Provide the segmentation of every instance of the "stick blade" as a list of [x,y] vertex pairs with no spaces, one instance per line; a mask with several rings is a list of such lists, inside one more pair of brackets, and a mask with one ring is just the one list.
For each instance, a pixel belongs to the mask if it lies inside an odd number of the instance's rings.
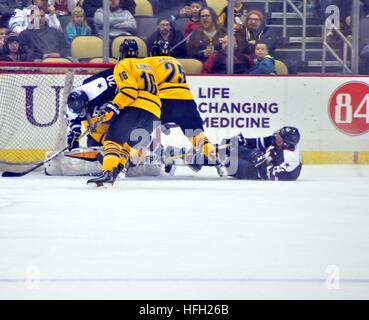
[[2,173],[2,177],[20,177],[26,174],[23,172],[14,172],[6,171]]

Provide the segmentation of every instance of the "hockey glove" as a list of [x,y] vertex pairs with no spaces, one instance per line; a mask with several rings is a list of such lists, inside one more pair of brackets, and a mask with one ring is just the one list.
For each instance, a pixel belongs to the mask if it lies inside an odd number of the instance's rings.
[[79,148],[79,141],[75,141],[81,136],[81,125],[75,125],[70,128],[70,129],[67,136],[67,143],[68,149],[69,151],[73,149]]
[[279,165],[281,166],[274,166],[271,170],[270,175],[270,179],[273,180],[278,180],[279,176],[283,173],[287,171],[286,170],[283,166],[284,165]]
[[269,164],[273,159],[271,154],[274,148],[274,146],[270,146],[265,152],[262,156],[258,157],[255,162],[255,166],[256,168],[262,166],[264,164]]
[[111,122],[114,118],[120,114],[120,110],[118,106],[115,104],[109,102],[107,103],[106,103],[99,108],[100,115],[104,115],[103,120],[102,122],[107,123]]

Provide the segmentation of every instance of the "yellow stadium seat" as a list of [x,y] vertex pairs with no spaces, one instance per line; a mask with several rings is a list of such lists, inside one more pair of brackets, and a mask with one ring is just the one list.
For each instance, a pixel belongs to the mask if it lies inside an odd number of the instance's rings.
[[226,5],[227,7],[228,1],[226,0],[207,0],[207,5],[212,8],[214,9],[218,16],[224,8]]
[[72,42],[71,47],[71,53],[74,58],[81,59],[89,59],[103,56],[103,41],[101,38],[94,36],[80,36],[75,38]]
[[112,56],[117,59],[119,59],[119,48],[122,43],[125,39],[133,39],[137,42],[139,50],[139,57],[147,57],[147,48],[146,44],[141,38],[134,36],[118,36],[113,40],[112,47]]
[[[100,58],[94,58],[89,61],[91,63],[105,63],[103,58],[102,57]],[[109,61],[107,63],[115,64],[119,61],[117,59],[113,58],[109,58]]]
[[135,16],[148,16],[152,17],[153,15],[153,9],[151,3],[147,0],[135,0],[136,3]]
[[279,60],[275,60],[275,67],[276,73],[277,75],[281,75],[288,74],[288,70],[287,66],[283,62]]
[[46,58],[41,61],[43,62],[47,62],[52,63],[56,62],[61,63],[71,63],[72,61],[68,59],[64,58]]
[[203,66],[202,62],[196,59],[186,58],[182,58],[184,59],[177,59],[182,65],[186,74],[199,74],[202,72]]

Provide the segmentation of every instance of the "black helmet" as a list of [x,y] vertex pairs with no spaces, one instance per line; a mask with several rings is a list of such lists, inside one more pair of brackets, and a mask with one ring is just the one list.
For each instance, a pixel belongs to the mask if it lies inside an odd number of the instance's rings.
[[282,127],[279,131],[279,135],[280,134],[282,138],[284,143],[289,146],[294,146],[298,144],[300,140],[300,134],[297,128],[288,126],[284,126],[286,127]]
[[154,56],[166,56],[170,55],[171,51],[171,47],[168,41],[162,40],[157,40],[156,42],[155,40],[151,48],[151,55]]
[[89,101],[86,93],[85,92],[76,90],[76,91],[71,92],[68,97],[67,103],[68,107],[73,113],[77,114],[81,114],[87,106],[87,105]]
[[122,44],[121,44],[119,49],[120,53],[119,61],[120,60],[121,60],[128,57],[130,58],[134,58],[138,57],[138,45],[135,39],[125,39]]

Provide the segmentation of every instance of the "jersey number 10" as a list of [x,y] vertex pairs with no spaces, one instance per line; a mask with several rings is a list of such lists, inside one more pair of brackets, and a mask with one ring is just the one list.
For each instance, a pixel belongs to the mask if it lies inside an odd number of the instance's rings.
[[140,76],[140,77],[144,82],[144,90],[149,92],[154,95],[156,95],[158,94],[158,90],[155,78],[153,74],[152,73],[142,72]]

